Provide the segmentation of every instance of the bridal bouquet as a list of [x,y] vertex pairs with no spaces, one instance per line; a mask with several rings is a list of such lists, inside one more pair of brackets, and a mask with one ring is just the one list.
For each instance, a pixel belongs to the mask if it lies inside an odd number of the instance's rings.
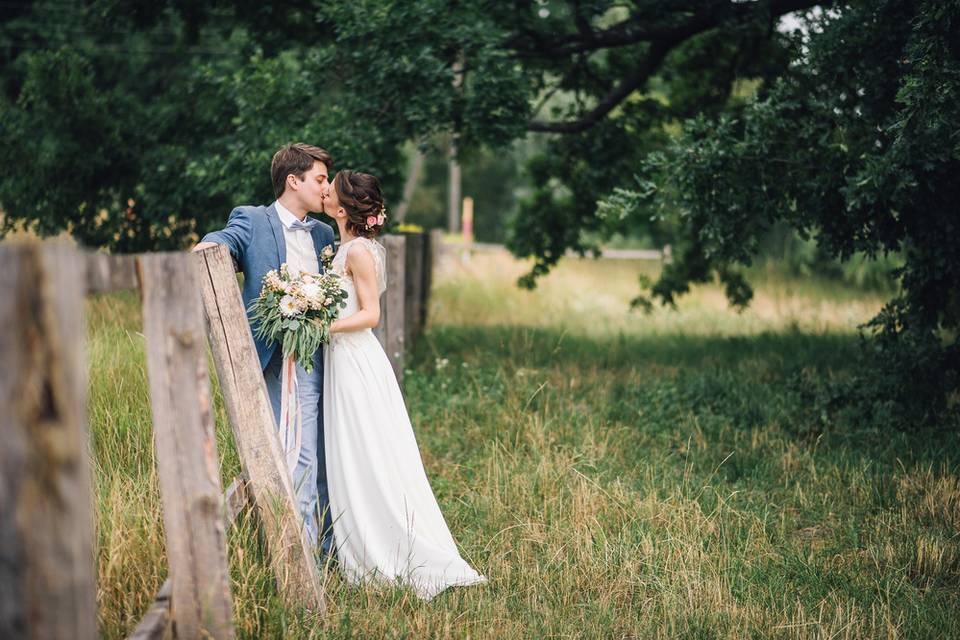
[[339,276],[333,273],[317,274],[304,273],[297,277],[292,276],[285,262],[278,270],[271,270],[264,276],[260,296],[250,304],[251,323],[257,325],[256,338],[281,343],[284,359],[292,357],[308,372],[312,371],[313,355],[322,344],[329,342],[329,328],[338,315],[339,309],[345,306],[347,294],[340,285]]

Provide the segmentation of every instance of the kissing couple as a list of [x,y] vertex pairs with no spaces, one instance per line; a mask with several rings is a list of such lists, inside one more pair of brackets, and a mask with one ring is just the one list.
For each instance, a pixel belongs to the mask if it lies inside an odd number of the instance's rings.
[[[271,174],[276,201],[268,206],[239,206],[232,211],[224,228],[204,235],[194,252],[219,244],[226,245],[245,276],[242,295],[246,309],[259,296],[265,275],[285,264],[292,275],[323,273],[325,256],[333,255],[329,270],[338,275],[347,298],[330,328],[330,342],[315,354],[311,371],[288,363],[296,385],[286,385],[285,360],[277,343],[254,337],[257,354],[277,423],[283,425],[288,417],[280,396],[292,389],[299,416],[297,439],[300,453],[291,460],[291,477],[308,537],[322,554],[333,559],[348,582],[393,584],[411,587],[421,599],[428,600],[449,587],[483,583],[487,581],[461,557],[430,486],[396,376],[384,350],[372,330],[380,321],[380,298],[387,286],[385,249],[375,238],[385,225],[386,212],[378,178],[368,174],[343,169],[332,177],[332,156],[323,149],[296,142],[280,148],[272,159]],[[340,244],[334,255],[334,228],[308,214],[323,212],[337,223]]]

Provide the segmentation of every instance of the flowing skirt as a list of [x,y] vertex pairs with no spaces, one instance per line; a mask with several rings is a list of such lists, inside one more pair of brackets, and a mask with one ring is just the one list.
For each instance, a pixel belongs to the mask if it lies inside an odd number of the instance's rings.
[[487,580],[461,558],[428,481],[400,388],[385,352],[370,329],[337,335],[325,350],[324,399],[324,431],[328,485],[338,565],[349,582],[395,583],[413,588],[419,597],[427,601],[448,587],[482,583]]

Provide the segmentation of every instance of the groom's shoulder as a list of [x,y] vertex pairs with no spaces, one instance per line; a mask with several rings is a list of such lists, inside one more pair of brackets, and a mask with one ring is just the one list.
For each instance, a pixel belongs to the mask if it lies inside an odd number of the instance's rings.
[[268,208],[267,206],[259,205],[238,205],[231,211],[231,216],[237,215],[254,216],[265,216]]
[[253,224],[255,224],[267,221],[267,211],[269,207],[261,205],[240,205],[235,207],[231,212],[229,218],[231,220],[238,218],[249,220]]

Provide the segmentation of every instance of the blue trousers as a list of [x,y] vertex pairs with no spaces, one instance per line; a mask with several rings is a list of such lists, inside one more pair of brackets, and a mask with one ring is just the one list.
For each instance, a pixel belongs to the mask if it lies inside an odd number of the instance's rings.
[[[323,357],[322,348],[315,354],[313,371],[308,374],[301,366],[297,365],[298,396],[302,419],[302,443],[298,462],[293,475],[293,484],[299,507],[310,541],[315,545],[320,534],[320,547],[325,554],[332,553],[333,546],[332,521],[330,513],[325,462],[322,395],[323,385]],[[279,423],[282,361],[282,351],[278,346],[263,373],[276,422]],[[318,523],[322,523],[322,529],[318,532]]]

